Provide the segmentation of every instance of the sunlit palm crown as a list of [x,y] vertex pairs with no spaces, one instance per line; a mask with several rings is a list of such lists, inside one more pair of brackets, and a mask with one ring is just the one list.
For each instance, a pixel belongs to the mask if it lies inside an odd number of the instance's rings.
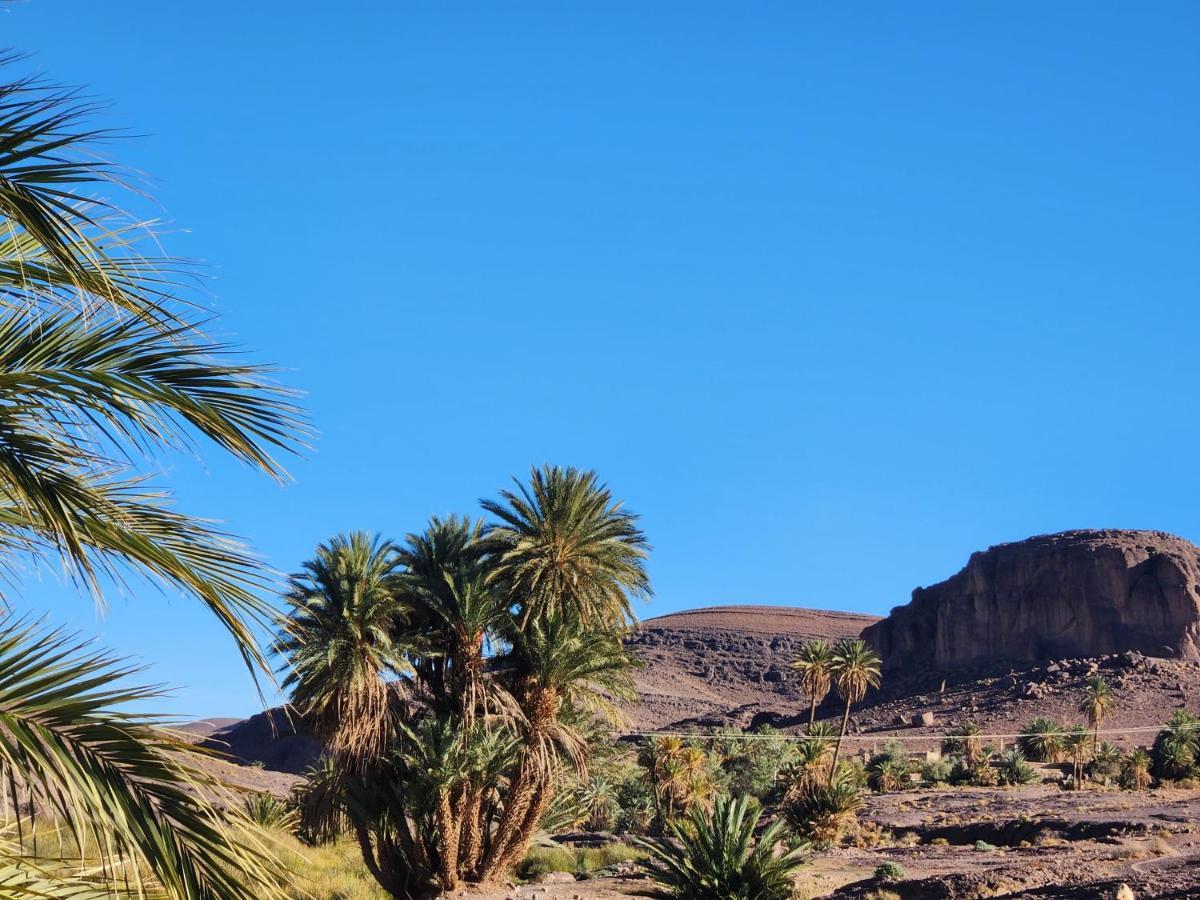
[[274,651],[287,657],[282,685],[291,690],[294,705],[330,738],[350,746],[364,742],[360,750],[378,750],[379,728],[383,726],[389,704],[388,679],[409,671],[405,644],[397,638],[407,608],[400,599],[400,563],[394,544],[363,532],[339,535],[318,547],[314,558],[304,563],[303,571],[291,577],[285,599],[291,608],[289,624],[274,644]]
[[626,512],[593,472],[550,466],[532,469],[528,485],[518,482],[516,491],[502,490],[500,501],[484,500],[481,505],[498,520],[489,527],[483,546],[494,558],[491,578],[504,586],[524,617],[567,612],[578,616],[584,624],[598,625],[633,619],[630,597],[647,597],[652,593],[644,565],[650,548],[633,514]]

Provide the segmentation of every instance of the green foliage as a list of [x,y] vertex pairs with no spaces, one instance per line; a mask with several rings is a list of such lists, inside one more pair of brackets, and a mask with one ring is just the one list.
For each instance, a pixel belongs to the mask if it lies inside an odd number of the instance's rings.
[[1127,754],[1123,759],[1120,778],[1120,784],[1124,789],[1139,791],[1148,789],[1151,783],[1151,768],[1153,764],[1151,756],[1142,749],[1137,749]]
[[904,746],[899,741],[891,741],[884,746],[881,752],[870,759],[866,768],[869,786],[877,792],[884,793],[901,790],[909,784],[909,776],[915,771],[916,767]]
[[761,801],[775,799],[779,793],[780,772],[797,761],[799,753],[796,743],[768,725],[762,725],[749,737],[741,737],[741,731],[718,732],[719,737],[712,745],[714,754],[720,759],[720,767],[725,775],[725,790],[735,795],[750,795]]
[[991,852],[997,850],[996,846],[982,840],[977,840],[973,846],[974,851],[979,852]]
[[249,820],[260,827],[290,832],[294,831],[298,823],[298,816],[294,807],[285,800],[267,793],[254,793],[243,800],[243,811]]
[[1025,757],[1018,749],[1002,754],[995,763],[996,779],[1000,785],[1009,786],[1015,786],[1029,784],[1037,780],[1038,776],[1035,770],[1027,763]]
[[663,839],[642,843],[649,855],[642,865],[655,886],[651,896],[681,900],[789,900],[793,893],[793,876],[806,862],[806,850],[801,846],[776,856],[774,847],[783,837],[783,825],[779,821],[765,829],[755,841],[754,835],[761,812],[751,811],[747,797],[734,799],[723,795],[715,799],[711,813],[696,807],[687,817],[686,824],[668,823],[668,836]]
[[1165,726],[1157,735],[1151,750],[1152,764],[1151,774],[1160,779],[1178,780],[1196,776],[1200,769],[1200,719],[1185,710],[1177,710],[1170,718]]
[[888,881],[896,881],[905,879],[905,872],[902,866],[892,861],[888,861],[881,864],[875,869],[874,876],[877,880]]
[[930,786],[950,783],[953,776],[956,760],[952,757],[941,757],[940,759],[924,763],[921,768],[921,776],[923,784]]
[[[331,741],[330,766],[314,774],[301,802],[303,835],[324,839],[351,824],[369,868],[384,889],[398,895],[456,888],[460,881],[487,882],[506,876],[520,860],[540,827],[609,827],[618,822],[618,786],[625,781],[617,749],[596,738],[597,721],[615,717],[615,701],[632,697],[631,658],[623,645],[632,597],[647,593],[646,542],[633,517],[592,472],[546,466],[483,507],[494,517],[490,525],[461,516],[431,519],[427,528],[398,545],[359,534],[333,540],[292,580],[292,618],[275,646],[292,673],[293,700]],[[710,771],[702,750],[670,759],[675,768]],[[689,802],[702,797],[693,779]],[[587,777],[581,775],[593,759],[597,768]],[[405,703],[405,692],[419,697],[420,703]]]
[[1092,757],[1087,766],[1086,773],[1092,780],[1104,784],[1110,784],[1120,777],[1125,757],[1119,747],[1107,741],[1100,741],[1093,751]]
[[943,754],[961,757],[967,761],[968,765],[975,765],[983,755],[979,727],[972,723],[966,723],[949,733],[942,743],[942,750]]
[[832,781],[824,780],[813,783],[799,783],[785,795],[780,809],[796,834],[821,846],[832,844],[840,837],[847,823],[863,805],[863,789],[855,774],[846,767],[840,767]]
[[535,881],[539,876],[554,872],[566,872],[583,876],[590,876],[623,862],[643,859],[645,853],[618,841],[593,848],[569,848],[556,844],[533,846],[516,868],[516,873],[522,880]]
[[1064,731],[1061,725],[1054,720],[1047,717],[1038,717],[1031,720],[1022,730],[1017,739],[1017,747],[1028,760],[1044,763],[1058,762],[1064,753],[1063,740]]

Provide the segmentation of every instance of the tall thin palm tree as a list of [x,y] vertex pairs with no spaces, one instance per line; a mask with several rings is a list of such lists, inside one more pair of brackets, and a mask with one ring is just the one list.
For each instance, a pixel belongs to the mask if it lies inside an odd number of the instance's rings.
[[1063,748],[1072,761],[1073,787],[1078,790],[1082,785],[1083,772],[1092,746],[1091,742],[1092,736],[1084,726],[1074,726],[1066,731],[1063,738]]
[[291,691],[292,703],[338,753],[356,759],[380,753],[395,730],[394,689],[388,682],[411,671],[399,628],[409,609],[401,599],[400,564],[395,544],[364,532],[351,532],[319,545],[313,558],[304,563],[301,572],[291,576],[285,599],[292,611],[271,649],[284,658],[282,687]]
[[[218,526],[171,508],[171,493],[148,476],[160,467],[159,454],[211,444],[279,480],[287,477],[275,455],[302,447],[307,426],[291,395],[273,383],[271,370],[241,361],[230,346],[200,332],[206,314],[190,293],[194,273],[185,263],[159,255],[155,232],[119,208],[126,175],[97,152],[104,133],[91,124],[94,107],[71,92],[31,78],[0,80],[0,569],[13,580],[23,568],[17,558],[61,564],[102,605],[105,587],[132,574],[204,603],[228,630],[252,670],[270,672],[255,636],[276,614],[260,594],[270,581],[255,557]],[[163,738],[148,720],[110,708],[146,695],[109,684],[126,671],[103,654],[80,649],[65,635],[36,631],[11,620],[0,626],[0,745],[0,779],[21,785],[102,857],[97,879],[106,891],[150,871],[148,890],[184,898],[250,898],[270,891],[267,867],[255,861],[254,843],[223,827],[230,819],[186,786],[195,779],[183,748]],[[38,895],[69,894],[79,882],[53,873],[42,880]],[[0,865],[22,869],[29,861],[0,846]]]
[[499,500],[481,500],[482,507],[497,519],[489,526],[483,545],[492,557],[491,579],[502,586],[524,621],[543,615],[571,615],[588,627],[608,626],[632,620],[631,597],[647,597],[652,594],[645,566],[649,546],[634,514],[625,510],[594,472],[555,466],[532,468],[528,484],[517,483],[516,491],[501,490]]
[[1095,675],[1087,679],[1084,693],[1079,706],[1080,711],[1085,714],[1092,728],[1093,738],[1093,749],[1099,744],[1099,729],[1104,718],[1112,709],[1115,703],[1115,699],[1111,686],[1103,676]]
[[791,669],[799,672],[801,689],[810,700],[809,732],[814,725],[817,707],[829,693],[831,686],[832,647],[828,642],[820,639],[814,639],[803,643],[796,657],[789,665]]
[[836,773],[841,746],[848,728],[852,704],[862,701],[870,688],[879,686],[881,682],[881,662],[878,656],[864,641],[857,639],[843,639],[837,643],[833,649],[831,668],[832,679],[840,698],[844,701],[845,707],[830,769],[830,785]]

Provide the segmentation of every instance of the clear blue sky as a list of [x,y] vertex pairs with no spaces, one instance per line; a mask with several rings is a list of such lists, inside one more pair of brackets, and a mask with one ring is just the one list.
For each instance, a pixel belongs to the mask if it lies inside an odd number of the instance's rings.
[[[0,16],[4,43],[35,54],[28,64],[113,102],[105,121],[146,135],[119,148],[124,160],[155,175],[155,197],[180,228],[169,248],[211,261],[223,327],[305,390],[321,438],[284,489],[210,454],[206,466],[175,459],[169,476],[188,511],[224,519],[284,571],[338,529],[369,528],[400,536],[431,514],[462,510],[543,460],[596,468],[645,520],[657,596],[644,615],[715,603],[774,603],[881,612],[961,567],[971,550],[1036,533],[1085,526],[1160,528],[1200,540],[1197,390],[1200,361],[1200,6],[1190,2],[922,3],[185,3],[28,0]],[[28,586],[19,606],[43,608],[152,665],[151,678],[180,687],[166,708],[190,716],[254,712],[255,695],[221,631],[196,605],[138,590],[98,619],[87,600],[47,581]]]

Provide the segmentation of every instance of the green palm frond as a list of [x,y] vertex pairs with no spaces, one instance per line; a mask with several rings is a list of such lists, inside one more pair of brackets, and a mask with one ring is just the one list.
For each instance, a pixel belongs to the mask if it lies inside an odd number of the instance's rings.
[[492,578],[503,585],[524,619],[546,614],[576,615],[586,626],[629,621],[633,616],[630,597],[649,597],[652,592],[644,564],[650,548],[635,516],[625,510],[594,472],[551,466],[532,469],[528,485],[517,482],[517,491],[501,490],[499,501],[483,500],[480,505],[498,519],[489,529],[482,545],[493,557]]
[[125,687],[117,682],[133,670],[65,634],[16,621],[0,625],[0,779],[31,798],[31,805],[65,829],[78,848],[99,848],[101,865],[118,866],[131,859],[131,880],[140,885],[145,870],[148,886],[156,885],[172,897],[222,900],[274,894],[275,874],[250,822],[220,811],[200,796],[219,787],[189,760],[189,746],[174,739],[151,718],[118,711],[118,707],[156,696],[155,690]]

